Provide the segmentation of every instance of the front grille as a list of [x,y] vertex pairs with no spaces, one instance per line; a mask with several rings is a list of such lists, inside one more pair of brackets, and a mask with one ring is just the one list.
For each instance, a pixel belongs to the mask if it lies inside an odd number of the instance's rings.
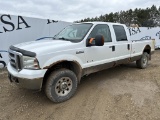
[[9,49],[9,60],[12,67],[18,71],[20,71],[23,67],[23,55],[21,53],[14,51],[13,51]]

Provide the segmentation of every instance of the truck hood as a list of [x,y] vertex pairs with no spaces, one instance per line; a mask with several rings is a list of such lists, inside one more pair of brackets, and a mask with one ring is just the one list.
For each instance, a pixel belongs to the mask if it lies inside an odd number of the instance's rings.
[[48,54],[51,52],[56,52],[60,51],[65,50],[68,48],[70,48],[74,49],[73,45],[74,47],[75,45],[73,44],[77,44],[78,43],[73,43],[69,41],[59,40],[43,40],[39,41],[34,41],[22,43],[15,45],[14,46],[21,49],[28,51],[35,52],[37,55]]

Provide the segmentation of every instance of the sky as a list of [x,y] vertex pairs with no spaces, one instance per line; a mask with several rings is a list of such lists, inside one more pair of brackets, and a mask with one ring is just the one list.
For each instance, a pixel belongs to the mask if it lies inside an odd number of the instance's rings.
[[56,20],[72,22],[83,19],[89,17],[94,17],[110,13],[111,12],[118,12],[122,10],[126,10],[138,8],[145,8],[150,7],[155,4],[158,8],[160,5],[160,0],[0,0],[0,14],[4,14],[19,15],[23,16],[40,18]]

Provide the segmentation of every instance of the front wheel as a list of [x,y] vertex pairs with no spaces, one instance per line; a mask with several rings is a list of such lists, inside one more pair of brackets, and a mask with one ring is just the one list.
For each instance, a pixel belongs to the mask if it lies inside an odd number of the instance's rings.
[[149,58],[149,54],[146,52],[144,52],[139,60],[136,61],[137,67],[141,69],[143,69],[147,67],[148,65]]
[[62,102],[67,100],[72,97],[75,93],[77,89],[78,83],[77,77],[76,77],[75,73],[70,70],[66,69],[58,69],[60,70],[53,71],[48,78],[47,83],[46,81],[45,91],[46,95],[51,101],[56,102]]

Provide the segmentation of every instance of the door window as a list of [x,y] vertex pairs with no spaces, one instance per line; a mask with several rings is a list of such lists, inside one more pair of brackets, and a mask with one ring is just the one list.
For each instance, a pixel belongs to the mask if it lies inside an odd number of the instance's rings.
[[96,35],[103,35],[105,43],[106,42],[112,42],[110,30],[108,25],[104,24],[98,24],[100,25],[96,25],[93,29],[89,36],[89,38],[95,38]]
[[118,41],[127,41],[127,37],[126,34],[124,27],[120,25],[113,25],[113,26],[115,33],[117,42]]

